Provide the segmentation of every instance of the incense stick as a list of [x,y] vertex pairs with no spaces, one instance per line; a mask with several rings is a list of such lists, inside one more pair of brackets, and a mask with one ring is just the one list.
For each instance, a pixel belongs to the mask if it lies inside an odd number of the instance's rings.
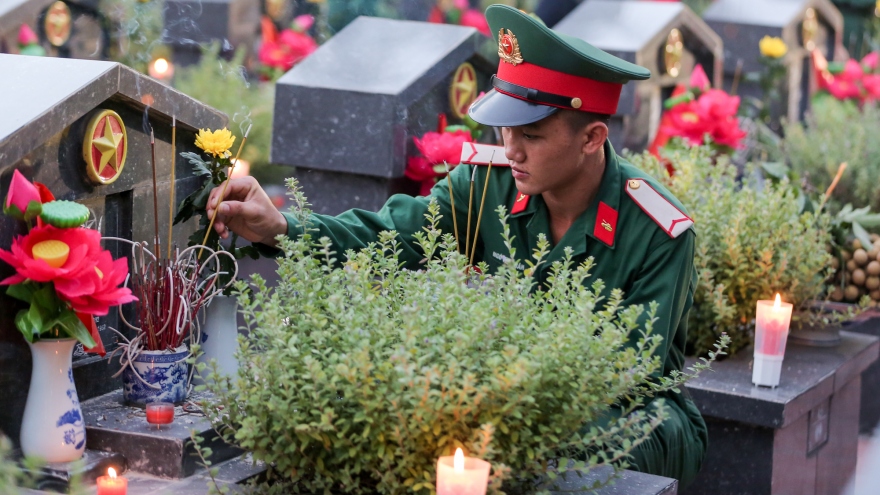
[[167,256],[170,260],[172,253],[172,228],[174,215],[175,195],[175,189],[176,185],[175,180],[176,146],[176,116],[173,116],[172,121],[171,155],[171,160],[170,164],[171,168],[171,179],[169,203],[169,213],[168,236]]
[[471,224],[472,210],[474,187],[474,183],[476,171],[478,167],[474,164],[470,180],[469,191],[468,215],[467,218],[467,227],[465,249],[465,257],[468,258],[469,249],[470,243],[470,234]]
[[158,257],[159,249],[159,233],[158,210],[157,176],[156,165],[156,155],[154,133],[151,128],[150,142],[151,146],[152,183],[153,193],[154,225],[155,234],[154,241],[154,251]]
[[[236,154],[233,160],[230,164],[226,180],[216,207],[209,224],[204,238],[202,242],[202,246],[206,245],[207,241],[225,195],[233,171],[237,163],[242,150],[252,126],[252,124],[250,124],[244,135]],[[200,249],[197,258],[198,260],[201,255],[202,249]]]
[[447,184],[450,197],[450,201],[451,205],[452,215],[454,230],[454,235],[456,242],[457,250],[460,254],[461,248],[458,231],[457,224],[456,209],[455,207],[453,190],[451,185],[450,170],[448,163],[444,162],[446,168],[447,176]]
[[478,238],[478,234],[485,201],[486,194],[488,186],[494,158],[494,152],[488,164],[488,167],[482,195],[476,225],[473,245],[470,254],[469,265],[473,267],[473,259]]
[[841,178],[843,173],[847,167],[847,162],[842,162],[839,166],[838,170],[832,182],[828,188],[823,196],[821,203],[817,211],[821,212],[830,196],[836,187],[838,183]]

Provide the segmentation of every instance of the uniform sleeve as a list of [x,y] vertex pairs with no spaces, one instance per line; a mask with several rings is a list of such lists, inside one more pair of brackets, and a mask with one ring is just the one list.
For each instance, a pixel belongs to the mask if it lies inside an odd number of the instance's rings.
[[[401,260],[407,268],[413,269],[418,268],[423,256],[420,247],[415,242],[413,235],[423,229],[427,223],[425,216],[432,197],[436,200],[440,208],[439,229],[445,233],[453,233],[453,225],[450,195],[446,179],[442,179],[433,187],[428,197],[414,197],[400,194],[392,196],[377,213],[359,209],[353,209],[336,216],[314,214],[311,219],[312,227],[318,230],[312,234],[314,238],[328,237],[335,248],[338,258],[348,250],[358,250],[377,240],[380,232],[393,230],[398,232],[401,243]],[[463,218],[466,213],[466,195],[468,190],[471,166],[458,166],[452,172],[449,178],[453,185],[453,195],[458,218]],[[288,237],[295,238],[303,233],[302,226],[291,214],[283,213],[288,223]],[[460,234],[464,232],[464,226],[459,225]],[[262,252],[267,254],[265,247]]]
[[[694,265],[695,233],[690,229],[675,239],[659,231],[654,235],[644,260],[633,281],[625,295],[624,304],[629,305],[640,304],[647,310],[640,318],[640,326],[644,328],[650,303],[655,300],[658,304],[653,330],[655,334],[662,336],[663,340],[656,352],[664,364],[662,374],[667,375],[672,369],[681,370],[684,363],[684,353],[687,336],[687,313],[693,303],[693,292],[696,281]],[[631,338],[635,341],[639,336],[634,334]]]

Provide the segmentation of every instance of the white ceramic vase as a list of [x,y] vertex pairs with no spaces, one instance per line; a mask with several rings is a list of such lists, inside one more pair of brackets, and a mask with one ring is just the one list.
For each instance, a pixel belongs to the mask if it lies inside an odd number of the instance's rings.
[[20,438],[22,450],[25,455],[38,457],[49,463],[74,461],[81,458],[85,449],[86,439],[86,431],[72,373],[72,351],[77,342],[75,339],[58,339],[54,340],[40,340],[30,345],[33,363],[30,385],[22,422]]
[[[216,358],[218,371],[222,377],[236,375],[238,368],[238,362],[234,355],[238,347],[238,335],[237,314],[238,306],[237,297],[220,295],[213,298],[211,302],[205,311],[205,319],[202,328],[203,335],[201,348],[203,352],[198,360],[199,364],[203,362],[210,366],[210,361]],[[195,383],[204,383],[199,377],[194,376]],[[211,371],[207,368],[203,373],[207,374]]]

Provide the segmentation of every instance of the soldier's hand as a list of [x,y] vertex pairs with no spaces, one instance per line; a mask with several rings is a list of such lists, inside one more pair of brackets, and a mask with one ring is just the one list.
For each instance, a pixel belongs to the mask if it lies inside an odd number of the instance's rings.
[[[262,243],[272,246],[276,246],[275,236],[287,233],[287,222],[285,218],[275,206],[254,177],[243,177],[230,180],[213,227],[223,239],[227,239],[230,230],[249,241]],[[207,214],[210,218],[214,213],[223,191],[223,183],[212,190],[208,199]]]

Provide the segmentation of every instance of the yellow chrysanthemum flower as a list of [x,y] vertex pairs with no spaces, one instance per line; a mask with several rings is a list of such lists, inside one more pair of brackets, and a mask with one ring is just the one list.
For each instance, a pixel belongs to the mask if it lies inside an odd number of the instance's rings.
[[228,129],[224,128],[216,131],[212,131],[205,129],[200,129],[196,137],[195,145],[207,153],[215,157],[228,157],[232,154],[229,151],[236,139]]
[[764,36],[760,41],[759,44],[760,51],[763,56],[771,58],[782,58],[787,52],[787,46],[781,38],[777,37]]

